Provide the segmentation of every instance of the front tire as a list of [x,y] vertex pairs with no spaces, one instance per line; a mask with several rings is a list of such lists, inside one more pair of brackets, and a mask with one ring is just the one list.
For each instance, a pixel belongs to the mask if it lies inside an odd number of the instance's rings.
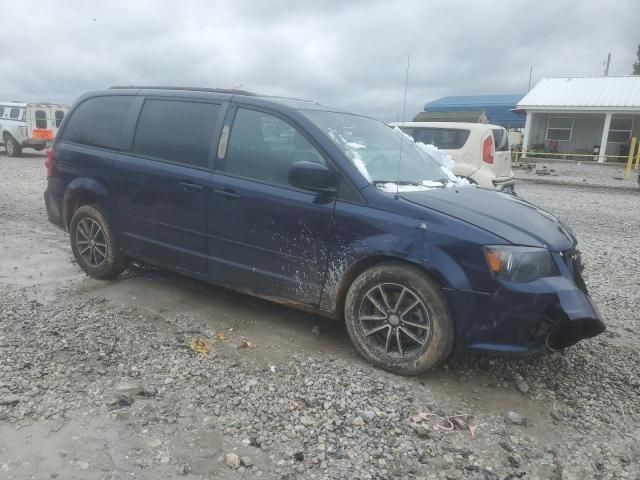
[[21,156],[22,152],[22,148],[20,145],[11,135],[7,134],[5,137],[5,146],[8,157],[17,157]]
[[71,246],[75,258],[82,269],[91,277],[104,280],[116,277],[124,270],[126,264],[124,255],[119,251],[116,239],[105,215],[97,205],[84,205],[77,209],[73,215],[69,229]]
[[400,262],[389,262],[374,266],[357,277],[348,291],[345,303],[345,322],[352,342],[363,357],[378,367],[404,375],[415,375],[433,368],[445,359],[452,350],[454,338],[454,327],[452,318],[442,290],[438,285],[420,270]]

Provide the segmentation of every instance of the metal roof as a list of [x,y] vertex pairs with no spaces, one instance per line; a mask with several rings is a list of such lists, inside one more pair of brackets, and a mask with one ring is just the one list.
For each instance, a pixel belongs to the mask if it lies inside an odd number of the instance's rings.
[[525,120],[523,116],[513,111],[517,104],[522,98],[524,94],[503,94],[501,95],[481,95],[459,96],[447,96],[427,103],[423,109],[427,112],[468,112],[472,111],[485,113],[490,123],[506,127],[516,128],[520,128],[524,127]]
[[612,111],[619,111],[640,110],[640,76],[604,76],[602,77],[581,77],[547,78],[542,80],[517,104],[517,108],[523,110],[540,110],[550,109]]

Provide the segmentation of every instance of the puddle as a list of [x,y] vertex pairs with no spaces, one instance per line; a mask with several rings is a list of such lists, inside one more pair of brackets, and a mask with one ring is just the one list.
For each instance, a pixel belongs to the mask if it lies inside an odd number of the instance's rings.
[[18,429],[15,425],[0,424],[0,462],[3,466],[2,478],[53,478],[56,473],[58,478],[91,480],[104,478],[104,470],[114,469],[113,460],[107,447],[119,441],[121,427],[116,423],[94,418],[84,418],[80,420],[59,421],[50,423],[39,422],[28,424]]
[[[353,349],[343,323],[316,316],[253,297],[170,273],[144,271],[141,276],[125,275],[124,279],[113,282],[100,282],[89,279],[80,286],[79,291],[90,296],[106,299],[113,303],[130,309],[165,330],[174,332],[181,329],[176,322],[177,317],[186,317],[195,330],[204,329],[214,332],[223,331],[228,339],[229,353],[244,339],[256,347],[239,350],[235,354],[261,367],[290,362],[291,353],[331,356],[354,359],[360,358]],[[320,336],[311,332],[314,326],[320,327]]]
[[[226,450],[239,448],[234,443],[227,444],[219,432],[203,428],[195,432],[183,431],[177,427],[170,431],[164,431],[167,427],[149,427],[141,432],[130,429],[126,421],[114,420],[108,416],[97,417],[88,415],[76,418],[51,422],[23,422],[22,426],[0,424],[0,478],[14,479],[33,478],[58,478],[66,480],[95,480],[107,478],[122,478],[126,475],[146,479],[173,478],[177,468],[176,464],[189,463],[193,473],[208,478],[217,478],[227,468],[216,459]],[[260,452],[253,457],[267,465],[270,461]],[[118,472],[121,476],[113,477],[106,472]]]
[[71,281],[82,279],[85,275],[76,264],[71,253],[66,234],[46,225],[41,228],[36,228],[15,222],[3,220],[3,225],[8,225],[11,230],[3,232],[0,250],[0,283],[8,284],[19,287],[26,287],[29,295],[34,299],[42,303],[47,303],[56,299],[60,287]]

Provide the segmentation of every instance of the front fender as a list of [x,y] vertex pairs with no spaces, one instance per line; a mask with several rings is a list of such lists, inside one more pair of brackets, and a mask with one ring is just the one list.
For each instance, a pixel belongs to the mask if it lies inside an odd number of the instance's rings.
[[336,316],[340,315],[341,302],[353,280],[361,273],[368,268],[383,261],[398,260],[412,265],[430,275],[441,285],[445,288],[465,289],[470,287],[469,279],[463,270],[445,250],[425,242],[423,233],[412,237],[385,233],[357,241],[334,252],[328,262],[324,285],[320,303],[320,310]]

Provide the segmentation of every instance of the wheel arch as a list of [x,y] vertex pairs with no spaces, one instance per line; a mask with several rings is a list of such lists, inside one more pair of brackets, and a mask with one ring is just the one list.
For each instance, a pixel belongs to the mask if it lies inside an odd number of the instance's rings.
[[112,223],[117,220],[115,205],[106,187],[97,180],[88,178],[75,178],[68,186],[64,193],[62,217],[64,227],[68,232],[74,212],[83,205],[95,204],[102,208]]
[[452,288],[446,278],[436,270],[414,260],[410,258],[381,254],[376,254],[360,259],[350,266],[342,275],[338,284],[335,295],[335,303],[333,311],[333,317],[341,319],[343,318],[345,302],[349,289],[356,278],[365,271],[377,265],[387,262],[391,262],[403,264],[412,267],[426,275],[438,284],[442,288]]

